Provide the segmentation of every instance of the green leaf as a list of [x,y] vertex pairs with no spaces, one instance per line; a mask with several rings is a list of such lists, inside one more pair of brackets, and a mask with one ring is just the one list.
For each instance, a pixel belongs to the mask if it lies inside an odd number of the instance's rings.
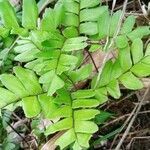
[[[48,60],[46,61],[42,61],[40,58],[38,63],[38,61],[33,61],[33,64],[31,63],[32,64],[28,63],[29,64],[34,68],[32,68],[37,74],[41,75],[46,74],[44,73],[52,70],[55,70],[57,67],[57,59]],[[35,64],[36,63],[38,64]],[[35,66],[32,66],[33,65]]]
[[23,0],[23,6],[22,19],[22,23],[23,27],[24,27],[28,29],[35,29],[37,24],[38,14],[38,10],[37,5],[35,0]]
[[26,116],[26,117],[30,118],[35,117],[41,112],[41,107],[38,100],[36,96],[32,96],[30,97],[26,97],[22,99],[22,104],[24,112]]
[[91,0],[93,1],[89,0],[82,0],[80,3],[80,9],[87,8],[94,7],[100,4],[101,0]]
[[71,97],[70,96],[70,92],[64,88],[63,88],[59,90],[57,90],[57,96],[55,102],[55,103],[62,104],[71,105],[72,101]]
[[95,119],[95,123],[99,125],[102,124],[104,124],[106,120],[107,121],[112,115],[112,114],[108,112],[102,111],[100,111],[100,114],[96,115],[94,121]]
[[117,36],[116,40],[115,43],[116,41],[116,46],[121,49],[126,48],[128,45],[128,40],[126,36],[124,36],[120,35],[122,36]]
[[135,39],[140,38],[140,39],[144,37],[145,36],[150,34],[150,27],[148,26],[140,26],[142,27],[138,27],[127,35],[129,38],[129,39],[133,41]]
[[55,32],[51,32],[49,33],[45,31],[37,30],[32,30],[30,33],[31,38],[32,42],[33,43],[37,46],[35,47],[39,47],[37,48],[41,50],[45,48],[42,46],[42,42],[43,42],[51,38],[54,39],[60,38],[60,40],[63,40],[59,33],[57,32],[53,33]]
[[73,121],[72,118],[68,118],[64,119],[58,122],[51,125],[46,129],[45,134],[46,136],[56,132],[59,131],[70,129],[71,129],[73,125]]
[[60,54],[60,50],[42,50],[44,51],[40,51],[36,56],[39,58],[41,58],[45,60],[50,59],[57,59],[58,58]]
[[59,63],[58,62],[57,70],[56,74],[60,75],[64,72],[65,72],[74,68],[76,66],[72,67],[68,66],[70,65],[66,66],[68,65],[63,65]]
[[[8,150],[13,150],[17,148],[17,146],[13,143],[10,141],[10,142],[6,140],[6,141],[3,142],[2,147],[3,149],[7,150],[10,149]],[[7,138],[8,138],[8,137],[7,136]]]
[[18,55],[14,58],[15,61],[24,62],[28,62],[35,59],[36,58],[36,54],[37,54],[41,51],[37,49],[32,49],[27,51],[26,51]]
[[150,64],[147,64],[145,63],[140,62],[136,64],[131,68],[131,70],[136,76],[141,77],[145,77],[150,75]]
[[73,67],[77,64],[78,58],[75,56],[71,55],[61,54],[59,61],[59,64],[66,66],[71,66],[69,67],[73,66]]
[[75,92],[72,93],[73,100],[74,99],[87,98],[93,97],[95,94],[95,92],[91,89],[87,89],[89,90],[79,90]]
[[84,108],[88,108],[95,107],[99,105],[99,101],[96,99],[76,99],[78,100],[74,100],[72,106],[72,108],[81,108],[79,107]]
[[18,66],[19,67],[14,67],[13,70],[16,75],[23,85],[27,91],[28,91],[29,95],[36,95],[42,93],[42,90],[37,78],[34,72],[30,70],[26,69],[23,68]]
[[62,118],[66,117],[65,118],[67,117],[71,117],[72,115],[72,110],[71,106],[63,106],[61,107],[56,110],[55,109],[55,113],[54,111],[51,116],[52,116],[53,120],[54,119],[56,118],[57,119],[60,118],[58,119]]
[[78,141],[80,146],[85,148],[89,148],[89,141],[92,135],[90,134],[88,134],[78,133],[77,136]]
[[[94,35],[98,33],[98,27],[96,22],[87,22],[85,23],[81,23],[79,28],[80,34],[90,35]],[[89,31],[89,29],[90,29],[90,30]]]
[[57,110],[58,106],[54,103],[54,99],[52,97],[48,96],[46,95],[48,94],[41,94],[43,95],[39,95],[38,98],[40,104],[42,109],[42,114],[43,112],[44,117],[49,119],[52,118],[52,113]]
[[143,83],[136,77],[130,72],[126,72],[128,73],[123,74],[119,79],[124,86],[129,89],[133,90],[137,90],[143,88]]
[[116,99],[120,98],[121,95],[118,81],[116,80],[111,81],[107,86],[107,89],[110,95]]
[[26,40],[27,41],[23,41],[26,42],[21,45],[20,44],[21,43],[17,43],[20,45],[18,45],[14,47],[14,51],[17,53],[21,53],[32,50],[32,49],[36,49],[35,45]]
[[120,61],[118,58],[113,64],[111,75],[111,79],[115,79],[119,77],[123,72],[123,69],[121,68]]
[[109,83],[111,79],[111,75],[112,69],[113,64],[112,61],[108,61],[105,65],[101,75],[100,79],[98,83],[98,87],[101,87]]
[[8,29],[14,28],[18,28],[19,26],[18,24],[16,15],[14,10],[10,3],[9,4],[8,0],[0,0],[0,16],[2,20],[2,22],[6,28],[10,28]]
[[60,25],[61,25],[62,22],[65,14],[64,8],[62,4],[58,3],[57,2],[54,8],[54,15],[55,21],[54,19],[55,24],[55,28],[56,28]]
[[4,107],[5,106],[18,100],[18,97],[13,93],[5,89],[0,87],[0,108]]
[[77,37],[75,38],[71,38],[66,40],[62,49],[62,51],[67,51],[80,50],[85,48],[85,46],[86,48],[88,44],[86,43],[87,37]]
[[11,34],[14,34],[19,35],[23,37],[28,37],[29,35],[29,34],[28,30],[20,27],[21,28],[14,28],[11,30]]
[[131,58],[130,47],[129,46],[122,49],[119,50],[119,56],[118,57],[120,64],[121,67],[124,72],[131,68],[132,66],[132,62]]
[[73,26],[78,27],[79,25],[79,19],[77,15],[72,13],[66,13],[64,18],[63,21],[63,25],[68,26]]
[[127,17],[124,23],[123,24],[122,28],[121,29],[121,34],[126,34],[132,31],[133,28],[135,23],[135,17],[131,15],[132,16]]
[[89,120],[93,119],[96,115],[100,113],[100,111],[95,109],[81,109],[83,110],[78,110],[74,111],[74,119],[77,120]]
[[77,121],[76,119],[75,124],[75,132],[80,133],[91,133],[91,134],[96,132],[97,130],[98,132],[98,127],[97,126],[94,122],[90,121]]
[[93,52],[92,53],[96,51],[102,50],[102,46],[98,44],[92,44],[89,50],[89,52]]
[[55,23],[54,19],[55,21],[54,14],[54,10],[50,8],[46,9],[45,10],[45,11],[43,15],[43,18],[41,22],[40,27],[43,31],[52,31],[56,29]]
[[101,39],[107,37],[109,34],[109,27],[110,23],[109,25],[110,19],[110,14],[109,16],[108,6],[104,14],[101,14],[98,20],[98,24],[99,38]]
[[10,30],[6,28],[2,27],[0,27],[0,35],[2,38],[6,38],[9,34],[9,32]]
[[40,28],[45,31],[55,31],[57,27],[61,24],[64,16],[64,9],[62,5],[63,4],[58,3],[60,4],[56,4],[54,9],[49,8],[45,10],[45,12],[43,16],[43,18],[41,22]]
[[11,91],[17,96],[21,98],[24,97],[28,96],[29,95],[28,92],[24,87],[18,78],[13,75],[9,74],[2,74],[0,77],[0,79],[3,85]]
[[[25,39],[18,39],[16,42],[17,44],[19,44],[14,47],[15,49],[18,45],[22,45],[25,44],[30,43],[30,41]],[[34,45],[34,44],[33,43],[33,45]]]
[[6,48],[5,49],[0,51],[0,61],[1,59],[0,67],[2,67],[4,63],[4,61],[6,61],[8,57],[9,50],[10,49]]
[[74,71],[70,71],[69,74],[70,78],[75,82],[81,81],[89,77],[92,71],[92,65],[90,64],[86,64],[88,65],[83,66],[80,68]]
[[50,84],[48,91],[48,95],[50,95],[50,96],[55,93],[55,91],[63,87],[65,83],[64,82],[61,78],[56,75],[54,75],[53,78],[52,82]]
[[143,57],[143,43],[141,39],[135,39],[132,44],[131,47],[131,51],[134,64],[138,63]]
[[79,144],[78,141],[76,141],[73,146],[73,148],[72,146],[73,150],[82,150],[82,148]]
[[141,62],[146,64],[150,64],[150,55],[143,57],[143,59],[141,59]]
[[61,149],[63,149],[72,143],[76,140],[76,136],[74,131],[75,130],[71,129],[66,132],[56,140],[55,144],[60,146]]
[[67,39],[65,42],[65,44],[74,44],[81,43],[87,41],[88,38],[83,36],[79,37],[78,37]]
[[63,5],[64,7],[66,12],[73,13],[78,15],[80,7],[79,9],[79,3],[76,2],[71,0],[72,1],[64,0],[63,1]]
[[150,55],[150,42],[147,46],[145,54],[145,56]]
[[65,28],[63,31],[63,35],[67,38],[73,38],[78,36],[78,32],[77,28],[76,28],[72,26],[71,27]]
[[48,85],[48,90],[47,88],[48,94],[49,96],[53,95],[57,90],[63,87],[65,83],[64,82],[59,76],[58,77],[53,69],[52,71],[50,71],[41,76],[39,80],[40,83],[47,83]]
[[80,11],[80,22],[93,21],[98,21],[98,18],[102,15],[104,15],[104,12],[105,14],[108,8],[107,6],[100,6],[102,7],[98,7],[89,9],[84,9]]
[[[25,63],[25,67],[29,69],[34,70],[34,67],[37,67],[35,66],[40,64],[40,66],[43,61],[40,59],[36,59],[36,60],[29,62],[26,64]],[[36,70],[37,75],[38,73],[38,71]]]
[[50,49],[57,49],[62,47],[63,45],[63,41],[53,39],[51,40],[47,40],[42,42],[42,46],[46,47]]
[[119,22],[121,17],[122,11],[120,10],[116,12],[115,12],[112,17],[110,23],[110,30],[109,34],[112,38],[113,36],[118,29]]
[[[48,61],[44,61],[40,59],[36,59],[36,60],[29,62],[25,65],[25,67],[34,71],[39,75],[41,75],[45,72],[41,72],[44,70],[42,70],[44,66],[45,67],[47,65]],[[55,67],[54,66],[54,68],[55,68]]]
[[98,88],[100,89],[96,89],[95,92],[95,97],[99,102],[99,104],[101,104],[105,103],[108,99],[107,92],[106,88]]

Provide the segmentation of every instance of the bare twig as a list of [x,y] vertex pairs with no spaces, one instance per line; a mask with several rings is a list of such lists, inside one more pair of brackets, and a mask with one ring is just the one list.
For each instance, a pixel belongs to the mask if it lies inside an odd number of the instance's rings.
[[140,110],[142,106],[142,104],[145,99],[145,98],[149,92],[150,89],[148,88],[145,93],[142,99],[137,108],[137,109],[130,122],[128,125],[128,126],[125,132],[124,133],[124,134],[121,139],[117,146],[116,146],[115,150],[120,150],[121,146],[124,141],[132,126],[138,114],[138,113]]
[[117,0],[113,0],[111,12],[111,14],[112,16],[116,3]]
[[9,126],[10,126],[15,133],[19,135],[17,136],[20,136],[23,141],[30,147],[30,146],[27,140],[14,128],[10,123],[6,121],[6,122],[8,125]]
[[91,59],[97,73],[99,72],[95,62],[90,52],[88,51],[90,50],[85,49],[85,50],[88,54],[90,58]]
[[[131,119],[135,112],[137,108],[137,105],[136,105],[129,116],[126,120],[122,127],[121,126],[120,132],[123,130]],[[110,147],[110,150],[112,150],[112,148],[115,142],[118,137],[119,133],[115,136],[115,137]]]
[[145,136],[143,137],[133,137],[127,147],[127,150],[130,150],[132,143],[137,139],[150,139],[150,136]]
[[[130,116],[130,113],[123,115],[119,117],[118,117],[110,122],[109,122],[103,126],[102,125],[101,129],[104,128],[105,128],[121,120],[122,120],[127,117]],[[138,115],[141,114],[150,113],[150,110],[146,110],[148,111],[142,111],[138,113]]]

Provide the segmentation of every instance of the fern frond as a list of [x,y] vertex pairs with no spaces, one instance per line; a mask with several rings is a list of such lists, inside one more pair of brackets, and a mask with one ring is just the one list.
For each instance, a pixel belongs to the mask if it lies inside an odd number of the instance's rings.
[[[97,114],[101,113],[97,110],[92,108],[99,105],[99,101],[93,97],[95,93],[91,90],[80,90],[82,91],[78,91],[71,94],[66,91],[65,90],[63,94],[58,94],[55,101],[57,103],[60,105],[51,115],[52,119],[60,118],[62,120],[59,120],[55,123],[47,128],[47,129],[45,133],[47,135],[54,133],[58,131],[67,130],[56,142],[55,144],[59,145],[61,149],[62,149],[71,144],[72,143],[74,143],[74,150],[77,145],[80,149],[81,149],[90,147],[88,142],[93,133],[97,131],[98,129],[97,125],[90,119],[93,119]],[[63,99],[65,99],[64,104],[61,104]]]
[[[37,25],[38,13],[37,6],[35,0],[23,0],[23,7],[22,21],[19,25],[15,12],[7,0],[0,0],[0,15],[2,22],[0,29],[0,35],[3,39],[11,35],[20,37],[12,47],[16,55],[14,60],[23,64],[26,69],[19,67],[13,67],[13,74],[2,74],[0,77],[3,87],[0,88],[0,109],[12,103],[15,103],[20,100],[26,116],[30,118],[42,115],[41,116],[50,120],[56,121],[46,129],[45,135],[53,134],[59,131],[64,131],[64,134],[54,143],[63,149],[72,144],[73,150],[81,149],[85,149],[89,147],[89,141],[93,133],[99,130],[94,120],[95,116],[101,114],[97,107],[107,101],[109,95],[116,99],[120,98],[121,94],[119,86],[121,83],[127,88],[133,90],[141,89],[143,85],[140,78],[150,76],[150,44],[148,44],[146,51],[143,45],[142,38],[150,34],[150,27],[146,26],[134,28],[135,19],[132,15],[125,19],[117,36],[115,36],[122,13],[120,10],[111,15],[107,6],[102,6],[100,0],[59,0],[53,8],[47,8],[42,18]],[[117,51],[117,56],[112,60],[108,60],[105,65],[99,79],[92,71],[92,64],[87,64],[82,67],[83,59],[83,52],[86,50],[93,52],[98,49],[105,50],[110,46]],[[78,90],[76,87],[77,82],[84,81],[92,75],[93,77],[91,84],[91,89],[86,89]],[[7,49],[3,51],[8,53]],[[37,74],[39,78],[35,75]]]
[[[143,85],[139,78],[149,76],[150,74],[150,70],[148,66],[150,63],[150,56],[148,52],[149,46],[147,48],[146,52],[144,53],[143,43],[142,40],[138,39],[135,39],[131,45],[131,48],[129,45],[127,41],[123,41],[126,39],[122,38],[123,39],[119,41],[122,43],[123,42],[127,43],[126,47],[122,47],[122,46],[123,45],[118,43],[118,47],[120,44],[121,46],[119,49],[119,55],[117,59],[113,62],[110,60],[106,63],[101,75],[100,79],[98,82],[96,89],[100,89],[105,87],[110,95],[115,98],[119,98],[120,96],[119,84],[120,82],[127,88],[133,90],[141,89],[143,86]],[[96,79],[93,79],[92,84],[92,88],[94,87]]]

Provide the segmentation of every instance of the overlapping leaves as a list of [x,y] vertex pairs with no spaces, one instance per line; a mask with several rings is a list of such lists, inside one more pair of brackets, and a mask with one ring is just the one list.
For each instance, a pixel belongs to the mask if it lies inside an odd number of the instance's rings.
[[73,149],[81,149],[90,147],[88,142],[94,132],[96,132],[98,129],[97,125],[92,121],[91,121],[95,116],[96,115],[100,113],[98,110],[94,109],[95,107],[99,105],[99,101],[93,96],[94,92],[91,90],[83,90],[75,92],[70,95],[70,93],[65,90],[62,92],[58,92],[58,96],[56,97],[56,101],[60,106],[51,114],[51,118],[54,119],[61,119],[54,123],[55,124],[49,126],[44,134],[48,135],[54,133],[58,131],[67,130],[56,142],[56,144],[60,146],[61,149],[63,149],[67,146],[73,143]]
[[[118,54],[116,59],[107,61],[99,79],[96,77],[92,80],[91,89],[85,90],[78,90],[75,92],[70,91],[76,89],[76,83],[77,83],[86,79],[91,75],[92,69],[91,63],[81,67],[83,60],[83,53],[84,49],[93,46],[97,49],[97,45],[87,44],[90,40],[97,40],[108,39],[108,44],[109,44],[117,30],[118,25],[123,11],[117,11],[111,16],[107,6],[101,6],[101,0],[59,0],[53,8],[47,8],[39,24],[38,22],[38,11],[37,6],[34,0],[23,0],[22,24],[20,25],[13,9],[7,0],[0,0],[0,14],[2,21],[2,25],[0,28],[0,34],[2,38],[6,38],[9,34],[13,34],[21,36],[14,48],[14,52],[16,53],[15,61],[25,64],[26,69],[19,67],[14,67],[13,71],[15,75],[9,74],[4,74],[0,76],[3,85],[0,89],[0,108],[7,106],[7,105],[21,100],[24,111],[27,117],[34,117],[41,114],[45,117],[56,122],[46,129],[45,135],[53,134],[58,131],[65,131],[63,135],[54,143],[58,145],[63,149],[72,143],[72,149],[84,149],[89,147],[89,140],[91,137],[98,129],[97,125],[93,122],[94,117],[101,112],[94,108],[107,101],[109,94],[117,100],[121,95],[119,85],[120,83],[129,89],[136,90],[142,88],[143,84],[139,78],[150,75],[150,46],[149,43],[144,53],[143,43],[141,39],[145,36],[150,34],[149,26],[139,27],[134,29],[135,19],[133,16],[129,16],[124,22],[118,35],[112,48],[113,49],[117,48]],[[36,76],[35,72],[39,76],[39,80]]]
[[[97,82],[96,78],[94,79],[93,80],[92,86],[94,89],[96,84],[96,89],[103,88],[105,87],[110,95],[115,98],[119,98],[120,96],[120,91],[119,84],[121,83],[127,88],[133,90],[137,90],[142,88],[143,87],[143,83],[142,82],[139,78],[149,76],[150,74],[150,70],[149,66],[150,64],[149,45],[148,45],[146,50],[144,53],[144,49],[142,40],[138,38],[134,40],[130,48],[127,38],[123,37],[119,37],[119,39],[117,42],[117,43],[119,54],[118,58],[114,61],[114,62],[110,60],[106,63],[101,75],[100,79]],[[122,44],[125,43],[127,44]]]
[[21,101],[22,106],[26,116],[27,117],[32,118],[30,117],[35,117],[41,113],[41,111],[44,116],[44,117],[48,118],[52,110],[57,108],[57,104],[56,106],[53,102],[53,98],[52,97],[48,97],[47,94],[44,94],[42,89],[38,81],[38,79],[33,71],[19,67],[14,67],[13,70],[15,74],[16,75],[8,74],[2,74],[0,77],[1,83],[5,86],[0,88],[0,108],[2,108],[10,104],[15,103],[18,101]]
[[[38,9],[35,1],[33,0],[28,1],[23,1],[23,10],[22,21],[22,25],[23,27],[20,26],[14,10],[12,6],[11,5],[8,0],[1,0],[0,3],[0,14],[2,21],[3,24],[2,29],[3,27],[3,32],[9,29],[10,30],[12,34],[18,34],[22,36],[27,36],[28,34],[28,30],[31,29],[35,29],[37,27]],[[32,6],[32,7],[29,6],[33,5]]]

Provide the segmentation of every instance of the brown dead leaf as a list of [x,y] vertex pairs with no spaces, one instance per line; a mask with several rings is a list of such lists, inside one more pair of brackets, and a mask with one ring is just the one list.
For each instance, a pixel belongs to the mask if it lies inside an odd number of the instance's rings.
[[[107,53],[100,50],[92,53],[91,54],[91,55],[94,61],[97,68],[99,69],[102,65],[104,60]],[[85,65],[91,63],[92,65],[92,61],[90,57],[89,57],[87,52],[85,52],[85,59],[83,65]],[[117,54],[110,53],[108,57],[107,56],[107,60],[114,58],[114,54],[115,55]],[[93,71],[95,74],[96,70],[94,66],[93,64]]]
[[50,139],[41,149],[42,150],[55,150],[56,148],[55,142],[63,133],[64,135],[64,130],[63,132],[59,132]]

